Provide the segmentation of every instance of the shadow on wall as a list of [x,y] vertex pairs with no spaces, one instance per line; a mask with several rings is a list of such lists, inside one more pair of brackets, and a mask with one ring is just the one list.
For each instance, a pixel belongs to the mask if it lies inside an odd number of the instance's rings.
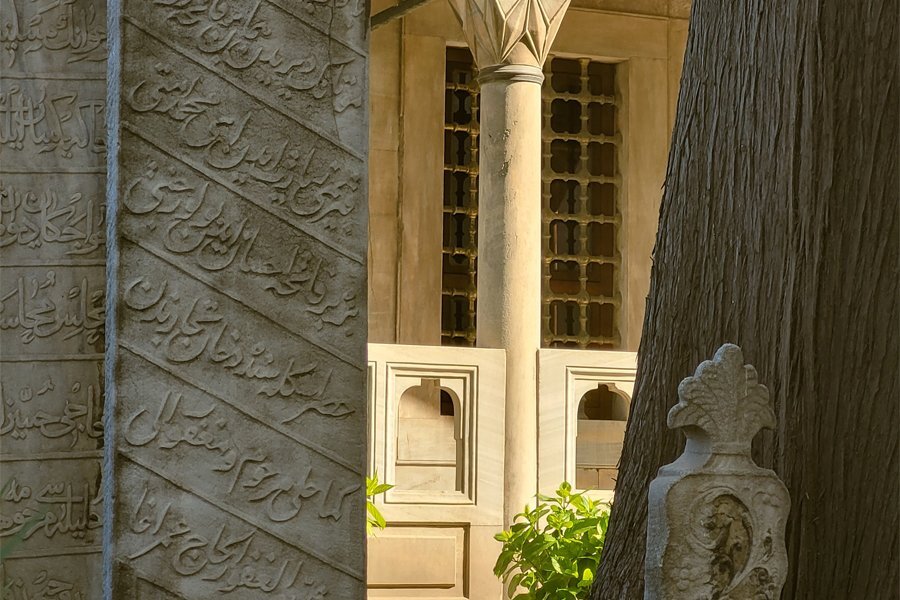
[[579,400],[576,445],[576,488],[582,490],[614,490],[617,474],[617,465],[622,451],[626,423],[630,405],[630,400],[613,386],[602,384],[586,393]]
[[396,476],[395,487],[404,490],[439,491],[463,491],[461,452],[463,447],[460,423],[458,418],[460,401],[453,391],[440,386],[440,380],[423,378],[420,384],[407,389],[400,398],[398,411]]

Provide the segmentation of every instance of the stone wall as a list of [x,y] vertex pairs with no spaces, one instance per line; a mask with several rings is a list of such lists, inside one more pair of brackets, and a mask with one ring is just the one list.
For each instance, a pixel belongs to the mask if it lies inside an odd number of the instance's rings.
[[[442,219],[444,98],[447,46],[466,46],[447,0],[426,3],[407,15],[373,30],[370,161],[370,199],[369,340],[378,343],[440,345]],[[679,0],[589,0],[573,2],[562,22],[550,54],[617,62],[622,94],[619,118],[624,140],[621,153],[622,195],[619,202],[623,220],[618,244],[623,259],[619,282],[622,296],[618,326],[623,336],[620,350],[637,351],[641,329],[666,162],[687,33],[687,3]],[[395,4],[390,0],[372,0],[372,15]]]
[[361,598],[364,594],[365,343],[366,339],[365,263],[366,233],[365,4],[355,1],[334,3],[239,0],[229,2],[125,0],[110,49],[121,75],[114,81],[112,186],[117,194],[111,289],[115,292],[110,373],[116,428],[112,439],[115,506],[109,548],[113,561],[112,596],[209,598],[228,593],[244,599],[266,591],[278,598]]
[[101,0],[48,1],[0,0],[0,464],[0,597],[37,598],[63,593],[72,598],[100,598],[102,504],[101,483],[105,285],[105,168],[106,40],[105,3]]

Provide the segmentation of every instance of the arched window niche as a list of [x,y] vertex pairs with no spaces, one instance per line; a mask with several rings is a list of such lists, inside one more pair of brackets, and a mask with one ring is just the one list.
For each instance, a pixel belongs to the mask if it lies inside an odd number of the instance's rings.
[[439,379],[422,378],[420,384],[407,388],[400,397],[397,412],[397,447],[394,484],[398,490],[462,492],[463,488],[463,456],[464,446],[462,436],[460,400],[457,394],[451,389],[441,386]]
[[595,388],[588,391],[579,400],[577,412],[576,455],[576,488],[583,490],[601,490],[610,491],[614,489],[617,476],[617,466],[623,447],[625,427],[630,407],[630,398],[623,392],[611,384],[600,384]]

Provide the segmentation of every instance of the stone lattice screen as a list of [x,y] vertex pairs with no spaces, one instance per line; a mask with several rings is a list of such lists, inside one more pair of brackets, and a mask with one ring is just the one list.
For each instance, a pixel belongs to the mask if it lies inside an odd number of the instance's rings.
[[441,335],[443,345],[475,346],[478,179],[478,155],[479,133],[478,109],[479,89],[475,77],[475,66],[469,49],[447,48],[445,96],[443,224]]
[[[616,65],[585,59],[553,58],[546,63],[543,89],[542,150],[542,343],[543,347],[616,348],[621,341],[617,326],[620,301],[618,274],[621,260],[616,239],[622,222],[619,204],[621,181],[617,162],[622,140],[617,121]],[[446,80],[443,215],[442,344],[475,346],[476,316],[478,174],[478,88],[474,63],[468,50],[448,47]]]
[[546,63],[543,89],[542,224],[543,241],[542,292],[542,343],[543,347],[614,348],[620,343],[616,325],[619,300],[617,271],[620,263],[616,239],[621,220],[618,204],[620,181],[616,164],[621,140],[617,127],[616,65],[584,59],[553,58]]

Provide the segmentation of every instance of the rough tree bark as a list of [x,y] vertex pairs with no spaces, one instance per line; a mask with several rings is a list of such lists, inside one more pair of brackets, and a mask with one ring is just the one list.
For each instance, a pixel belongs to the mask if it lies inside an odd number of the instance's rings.
[[898,8],[896,0],[797,0],[792,2],[695,0],[640,351],[636,394],[626,436],[615,505],[593,600],[642,599],[648,485],[659,467],[673,459],[684,441],[664,425],[679,382],[723,342],[738,343],[772,393],[779,421],[777,432],[759,436],[754,447],[758,463],[775,469],[791,490],[792,508],[787,540],[791,569],[783,599],[873,600],[898,597],[898,503],[900,414],[898,276]]

